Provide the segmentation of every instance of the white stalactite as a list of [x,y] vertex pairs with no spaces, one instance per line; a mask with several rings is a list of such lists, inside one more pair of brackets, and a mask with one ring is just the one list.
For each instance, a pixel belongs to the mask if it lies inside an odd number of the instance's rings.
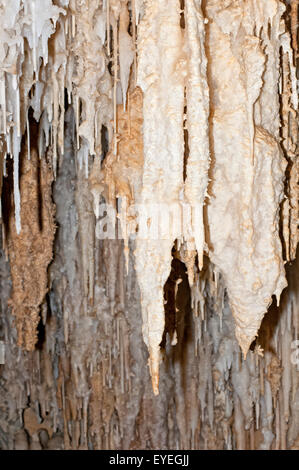
[[188,139],[189,153],[187,163],[185,187],[185,195],[191,210],[191,226],[198,258],[199,269],[202,269],[205,236],[204,235],[203,206],[208,184],[208,172],[210,160],[209,153],[209,90],[207,80],[207,62],[205,50],[205,26],[203,14],[201,8],[201,0],[192,0],[186,2],[185,8],[186,28],[186,52],[188,60],[186,83],[187,118]]
[[[279,25],[283,10],[281,2],[273,1],[267,2],[267,8],[258,8],[253,1],[238,1],[232,6],[219,8],[219,3],[211,0],[206,3],[209,21],[209,50],[211,77],[213,87],[211,108],[213,149],[213,170],[210,202],[208,206],[208,217],[210,240],[210,257],[223,275],[236,323],[236,335],[245,356],[251,343],[257,335],[263,317],[272,301],[272,295],[279,296],[286,284],[279,231],[279,207],[283,197],[283,185],[286,163],[279,145],[279,115],[277,90],[279,59]],[[266,40],[255,35],[260,33],[262,25]],[[271,23],[271,38],[266,32]],[[257,100],[257,106],[254,113],[252,108]]]
[[[183,44],[180,26],[180,6],[178,0],[154,0],[145,3],[145,13],[139,25],[138,36],[138,70],[137,83],[143,91],[143,118],[144,164],[142,182],[141,199],[144,209],[165,204],[170,205],[179,201],[179,196],[183,186],[183,161],[184,147],[183,124],[184,96],[184,75],[185,62],[182,52]],[[143,335],[150,352],[150,367],[154,393],[158,394],[160,344],[164,329],[164,310],[163,287],[169,275],[172,257],[171,252],[174,241],[181,233],[166,234],[164,240],[142,239],[138,233],[135,253],[137,274],[140,287],[143,322]],[[150,215],[145,215],[145,224],[154,223]]]

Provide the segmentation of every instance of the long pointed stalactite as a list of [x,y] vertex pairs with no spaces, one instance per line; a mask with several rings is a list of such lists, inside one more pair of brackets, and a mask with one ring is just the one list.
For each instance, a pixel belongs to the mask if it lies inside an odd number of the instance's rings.
[[1,208],[0,303],[0,449],[299,449],[299,332],[298,199],[298,0],[0,0],[0,174]]

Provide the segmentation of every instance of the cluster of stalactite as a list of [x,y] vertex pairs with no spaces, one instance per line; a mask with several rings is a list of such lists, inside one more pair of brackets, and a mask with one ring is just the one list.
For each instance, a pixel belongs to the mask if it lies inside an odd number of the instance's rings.
[[[298,1],[260,0],[0,0],[0,158],[2,241],[0,273],[0,448],[11,449],[156,449],[299,449],[299,373],[298,340],[299,272],[296,254],[298,239],[298,99],[296,85]],[[134,207],[152,205],[173,207],[174,229],[161,239],[143,238]],[[103,200],[118,211],[114,222],[120,238],[96,237]],[[189,216],[180,224],[180,206],[188,206]],[[150,229],[151,217],[144,221]]]

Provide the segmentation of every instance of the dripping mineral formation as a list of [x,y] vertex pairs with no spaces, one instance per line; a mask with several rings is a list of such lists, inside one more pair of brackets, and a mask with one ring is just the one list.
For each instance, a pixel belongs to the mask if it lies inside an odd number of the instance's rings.
[[296,258],[298,239],[299,188],[298,173],[298,0],[0,0],[0,180],[1,204],[0,311],[0,449],[299,449],[299,267]]

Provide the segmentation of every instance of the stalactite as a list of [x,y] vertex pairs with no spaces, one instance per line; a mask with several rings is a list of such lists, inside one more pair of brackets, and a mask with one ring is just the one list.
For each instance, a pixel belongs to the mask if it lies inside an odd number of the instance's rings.
[[201,9],[201,1],[193,1],[191,2],[186,2],[185,8],[186,22],[186,34],[188,65],[187,86],[186,91],[187,113],[187,122],[189,153],[187,163],[187,175],[185,183],[185,191],[186,197],[192,209],[192,231],[194,235],[195,245],[198,257],[198,263],[201,270],[203,262],[204,242],[203,205],[207,190],[208,182],[209,154],[209,139],[208,128],[209,106],[209,97],[207,79],[206,75],[207,71],[207,62],[205,54],[205,42],[204,19]]
[[47,268],[52,258],[52,246],[55,232],[54,217],[54,208],[51,197],[52,171],[47,161],[44,159],[39,162],[36,150],[34,149],[29,160],[26,152],[22,153],[20,186],[22,222],[22,230],[20,234],[15,226],[11,215],[7,229],[7,238],[8,252],[11,265],[11,272],[13,287],[11,303],[13,313],[16,318],[16,326],[18,333],[18,344],[29,350],[34,349],[37,338],[37,327],[39,320],[39,309],[46,295],[48,283],[47,276]]
[[297,156],[298,150],[298,128],[297,119],[298,101],[295,80],[296,71],[293,62],[296,63],[296,49],[294,49],[294,55],[290,45],[290,39],[287,34],[284,38],[284,45],[281,51],[282,85],[282,101],[281,105],[282,123],[282,145],[289,163],[289,177],[286,182],[288,198],[285,199],[283,207],[283,220],[285,225],[284,234],[284,238],[287,261],[295,258],[298,241],[298,233],[297,222],[299,210],[298,205],[298,160]]
[[[77,139],[82,138],[82,145],[86,141],[88,145],[88,152],[93,156],[96,151],[101,152],[100,133],[102,125],[108,126],[111,118],[111,109],[108,101],[112,99],[110,78],[107,68],[107,60],[103,46],[103,36],[97,27],[96,19],[97,15],[100,11],[98,0],[89,1],[87,6],[84,2],[80,2],[76,0],[71,0],[70,7],[76,26],[74,37],[70,39],[70,50],[68,67],[70,67],[71,76],[69,86],[74,100],[81,109],[77,118]],[[81,148],[81,142],[77,141],[77,148]],[[76,70],[75,74],[72,70]]]
[[[298,299],[298,97],[296,68],[298,64],[298,0],[181,0],[0,0],[0,183],[1,205],[0,294],[0,449],[297,449],[299,440]],[[106,222],[112,231],[103,230]]]
[[95,160],[90,177],[90,189],[94,199],[94,211],[96,216],[99,217],[97,209],[99,205],[101,194],[106,198],[104,199],[116,209],[118,199],[121,205],[119,214],[121,235],[124,241],[124,248],[126,259],[126,264],[128,269],[129,252],[129,239],[130,235],[135,235],[137,226],[137,217],[135,205],[140,199],[143,158],[142,125],[143,124],[142,107],[143,98],[141,90],[137,87],[132,93],[129,93],[129,103],[127,111],[124,111],[122,105],[118,105],[117,110],[118,132],[118,151],[116,156],[111,150],[106,157],[101,168],[98,160]]
[[[233,32],[231,22],[226,22],[231,8],[219,9],[214,2],[207,2],[207,13],[211,21],[209,25],[209,51],[211,79],[215,85],[211,101],[214,159],[212,179],[210,190],[212,196],[208,208],[208,212],[211,259],[224,275],[232,309],[236,322],[236,334],[245,357],[250,345],[257,335],[262,319],[272,301],[271,296],[276,295],[278,302],[282,290],[286,285],[279,232],[278,209],[283,197],[283,184],[286,162],[277,143],[279,136],[279,105],[276,91],[279,65],[279,51],[280,19],[284,9],[280,2],[271,2],[257,13],[257,18],[253,20],[254,2],[238,2],[232,12],[239,27]],[[271,25],[271,37],[263,37],[269,21]],[[261,38],[253,35],[255,27],[258,34],[262,27],[264,32]],[[264,40],[267,63],[261,48]],[[220,225],[224,224],[226,233],[220,230]],[[268,104],[270,99],[274,103],[270,110]],[[267,189],[261,193],[261,184]],[[232,189],[229,193],[226,189],[227,185]],[[245,79],[238,78],[241,73]],[[257,108],[253,111],[255,101]]]
[[126,107],[126,95],[128,87],[131,66],[134,59],[134,46],[132,42],[132,38],[127,32],[129,24],[129,14],[126,3],[124,3],[120,14],[119,35],[118,43],[119,47],[120,77],[124,110]]
[[[185,63],[182,54],[182,35],[180,27],[179,1],[146,2],[144,16],[139,25],[138,48],[138,74],[137,83],[143,91],[143,116],[144,168],[140,202],[146,207],[154,204],[165,203],[170,205],[178,201],[183,184],[183,163],[182,159],[184,144],[182,127],[184,102],[184,87],[183,70]],[[172,245],[180,233],[167,234],[163,241],[137,239],[136,252],[136,270],[140,285],[143,321],[143,335],[150,352],[150,364],[154,393],[158,394],[160,345],[164,329],[163,287],[170,271]],[[153,223],[150,213],[147,217],[148,224]],[[167,22],[162,19],[167,16]]]

